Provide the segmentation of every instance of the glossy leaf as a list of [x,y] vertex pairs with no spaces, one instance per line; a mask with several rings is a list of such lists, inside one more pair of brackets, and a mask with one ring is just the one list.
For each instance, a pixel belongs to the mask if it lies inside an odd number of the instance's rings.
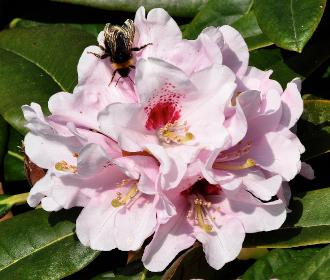
[[124,0],[126,1],[118,0],[105,1],[101,0],[51,0],[54,1],[89,6],[102,9],[123,11],[134,12],[141,6],[143,6],[148,10],[155,8],[164,8],[173,16],[189,17],[193,17],[197,12],[201,6],[207,2],[207,0],[197,0],[193,1],[189,0],[182,0],[178,1],[164,0],[160,1],[154,0],[142,0],[138,1],[132,0]]
[[288,216],[284,225],[278,230],[267,232],[262,232],[248,235],[244,244],[246,247],[281,248],[285,248],[330,243],[330,188],[326,188],[304,193],[292,199],[294,200],[290,203],[289,207],[292,211]]
[[77,76],[76,69],[79,58],[84,48],[89,45],[96,43],[96,37],[85,31],[70,27],[64,26],[54,26],[48,25],[29,28],[17,28],[4,31],[0,33],[0,98],[2,101],[0,104],[0,113],[6,121],[10,123],[13,127],[23,134],[26,132],[20,106],[24,104],[28,104],[33,101],[39,103],[47,113],[47,103],[50,96],[55,93],[62,90],[71,91],[77,82]]
[[10,22],[10,28],[29,28],[41,26],[50,26],[48,25],[59,27],[71,27],[86,31],[87,32],[97,37],[98,33],[103,30],[104,26],[104,24],[75,24],[71,24],[65,23],[67,24],[59,23],[53,24],[41,22],[18,18],[16,18]]
[[93,260],[99,253],[84,246],[77,240],[74,232],[76,212],[71,211],[52,213],[48,213],[41,209],[35,210],[16,216],[8,221],[0,223],[0,279],[11,279],[32,280],[45,279],[49,280],[54,279],[60,279],[81,269]]
[[327,40],[323,38],[317,38],[309,43],[301,54],[291,52],[279,49],[280,48],[260,49],[250,52],[250,65],[257,67],[263,70],[267,70],[272,69],[273,71],[271,78],[280,82],[283,87],[286,87],[286,84],[294,78],[299,77],[303,79],[307,78],[330,57],[330,40]]
[[326,3],[326,0],[279,0],[275,1],[263,0],[255,0],[255,4],[254,7],[256,16],[261,30],[277,45],[282,48],[299,52],[301,51],[316,29],[320,21],[324,11]]
[[303,144],[305,145],[306,151],[303,155],[303,159],[309,159],[324,153],[330,152],[330,100],[313,100],[309,99],[304,101],[304,111],[301,119],[298,124],[298,134]]
[[208,26],[219,26],[228,24],[239,30],[246,41],[250,50],[251,50],[270,45],[272,42],[264,35],[259,27],[252,8],[253,1],[249,0],[237,0],[233,1],[225,0],[211,0],[205,5],[203,7],[190,24],[186,25],[183,32],[184,37],[191,39],[196,38],[201,31]]
[[268,38],[265,34],[263,34],[258,24],[253,10],[251,10],[246,14],[244,15],[239,19],[231,24],[231,25],[239,31],[245,40],[247,44],[250,51],[253,50],[265,47],[273,44]]
[[[294,279],[305,280],[310,279],[307,274],[308,273],[316,271],[315,267],[309,271],[311,269],[306,267],[306,264],[312,259],[320,255],[324,255],[324,252],[318,248],[308,248],[306,249],[295,250],[289,249],[277,249],[273,250],[268,254],[264,257],[260,259],[252,266],[245,272],[241,279],[246,280],[253,280],[276,279],[287,280]],[[296,277],[298,273],[302,277]],[[324,278],[312,278],[315,279],[326,279]]]

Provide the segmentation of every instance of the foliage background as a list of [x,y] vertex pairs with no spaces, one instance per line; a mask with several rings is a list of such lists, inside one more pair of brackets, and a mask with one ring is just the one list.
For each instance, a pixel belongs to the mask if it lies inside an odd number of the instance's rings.
[[72,91],[76,81],[76,65],[82,50],[87,46],[96,43],[96,35],[103,27],[106,22],[121,24],[126,18],[133,18],[138,1],[63,0],[58,2],[52,1],[20,1],[0,0],[0,177],[5,195],[0,195],[0,214],[6,216],[7,221],[0,221],[0,279],[188,279],[193,278],[216,279],[271,279],[330,279],[330,178],[329,174],[330,152],[330,103],[329,99],[330,63],[329,11],[325,0],[280,0],[276,1],[258,0],[222,0],[176,1],[180,7],[169,5],[174,1],[142,1],[150,5],[166,7],[181,26],[186,38],[194,38],[205,26],[229,24],[239,29],[250,47],[250,64],[263,69],[274,69],[273,78],[278,79],[282,85],[298,75],[304,79],[302,91],[305,107],[303,118],[298,122],[297,133],[308,151],[302,156],[315,170],[316,179],[310,181],[298,176],[290,184],[294,198],[290,205],[292,212],[281,229],[268,233],[260,233],[248,236],[244,246],[250,249],[241,254],[241,260],[235,260],[219,271],[212,270],[206,263],[200,247],[195,247],[181,255],[168,270],[158,274],[146,273],[139,261],[139,252],[129,254],[115,250],[111,252],[96,252],[81,246],[74,233],[74,222],[79,209],[49,214],[40,209],[32,210],[24,202],[30,187],[25,179],[21,152],[18,148],[25,134],[20,106],[34,101],[42,104],[45,111],[48,97],[61,90]]

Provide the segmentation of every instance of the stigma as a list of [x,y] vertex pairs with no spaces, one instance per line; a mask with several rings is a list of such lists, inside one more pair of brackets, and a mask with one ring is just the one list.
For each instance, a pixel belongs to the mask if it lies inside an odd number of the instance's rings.
[[194,139],[194,135],[190,132],[186,121],[182,123],[178,122],[180,121],[176,121],[172,123],[168,123],[163,127],[159,129],[157,134],[159,139],[163,142],[167,144],[175,143],[176,144],[185,144],[185,143]]

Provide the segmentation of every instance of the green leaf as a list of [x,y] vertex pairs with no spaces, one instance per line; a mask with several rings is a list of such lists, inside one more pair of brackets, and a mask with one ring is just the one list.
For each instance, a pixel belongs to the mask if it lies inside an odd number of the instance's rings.
[[291,274],[291,278],[289,277],[290,275],[289,274],[287,279],[291,279],[312,280],[319,279],[321,280],[329,278],[330,272],[330,245],[328,245],[321,250],[315,255],[311,258],[306,261],[302,267],[297,267],[296,271],[292,271],[295,273]]
[[29,28],[41,26],[50,26],[48,25],[59,27],[71,27],[86,31],[96,37],[100,33],[98,32],[102,31],[105,25],[96,23],[94,24],[67,24],[59,23],[53,24],[41,22],[18,18],[16,18],[10,22],[10,28]]
[[20,150],[21,142],[22,144],[23,139],[22,135],[12,128],[10,130],[9,136],[8,149],[4,159],[4,175],[5,181],[19,181],[24,180],[26,179],[24,171],[24,158],[23,154]]
[[255,0],[255,13],[261,30],[278,46],[285,49],[301,52],[303,48],[316,29],[320,21],[324,11],[326,3],[326,0],[279,0],[275,1],[263,0]]
[[265,47],[273,44],[267,37],[267,36],[263,34],[258,24],[253,10],[251,10],[246,14],[244,15],[239,19],[231,24],[231,25],[239,31],[245,40],[247,44],[250,51],[253,50]]
[[[277,249],[273,250],[268,254],[259,260],[245,272],[241,279],[246,280],[250,280],[279,279],[283,280],[300,279],[298,280],[307,279],[311,279],[304,273],[311,272],[306,268],[306,264],[310,259],[315,257],[320,254],[323,255],[322,250],[318,248],[308,248],[306,249],[297,250],[289,249]],[[296,277],[296,274],[303,271],[304,272],[300,277]],[[312,278],[315,279],[327,279],[325,278]]]
[[172,0],[142,0],[138,1],[134,0],[124,0],[126,1],[118,0],[105,1],[103,0],[51,0],[53,1],[88,6],[108,10],[114,10],[130,12],[135,12],[140,6],[144,6],[148,10],[155,8],[163,8],[167,10],[172,16],[189,17],[193,17],[197,12],[202,5],[208,1],[206,0],[193,0],[195,1],[187,0],[174,1]]
[[184,27],[183,34],[185,38],[192,39],[196,38],[201,31],[208,26],[221,26],[227,24],[231,25],[239,31],[245,39],[250,50],[251,50],[266,46],[273,44],[262,32],[258,25],[256,18],[252,9],[253,0],[237,0],[233,1],[227,0],[210,0],[203,7],[190,24],[188,24]]
[[1,217],[7,213],[14,205],[18,205],[26,203],[26,198],[27,200],[28,193],[22,193],[24,194],[12,195],[14,196],[4,195],[0,195],[0,217]]
[[77,82],[77,76],[76,69],[79,58],[84,48],[89,45],[97,43],[95,37],[86,31],[75,28],[64,26],[56,26],[49,25],[29,28],[16,28],[4,31],[0,33],[0,97],[2,101],[0,104],[0,113],[3,117],[9,123],[23,135],[26,131],[20,106],[24,104],[28,104],[33,101],[39,103],[47,113],[47,103],[50,96],[55,93],[62,90],[70,92]]
[[0,116],[0,168],[4,167],[3,166],[3,160],[5,155],[7,151],[8,132],[8,125],[6,121]]
[[99,253],[84,246],[78,241],[74,231],[76,214],[74,211],[64,211],[50,214],[40,209],[35,210],[16,216],[9,220],[0,223],[0,279],[11,279],[32,280],[45,279],[49,280],[54,279],[60,279],[81,269],[91,262]]
[[271,78],[279,81],[282,86],[286,88],[286,84],[294,78],[297,77],[304,79],[311,75],[323,63],[330,57],[330,41],[323,38],[326,34],[322,34],[321,38],[317,38],[309,43],[301,54],[295,53],[277,48],[265,49],[260,49],[250,52],[250,65],[265,70],[273,69],[273,73]]
[[330,152],[330,100],[304,100],[304,111],[302,116],[298,124],[298,128],[297,132],[300,139],[304,145],[306,149],[305,153],[303,155],[304,160],[312,158],[324,153]]
[[269,232],[262,232],[254,234],[249,234],[245,240],[244,247],[278,248],[286,248],[330,243],[330,188],[325,188],[301,194],[293,199],[289,206],[292,212],[288,214],[286,222],[280,229]]

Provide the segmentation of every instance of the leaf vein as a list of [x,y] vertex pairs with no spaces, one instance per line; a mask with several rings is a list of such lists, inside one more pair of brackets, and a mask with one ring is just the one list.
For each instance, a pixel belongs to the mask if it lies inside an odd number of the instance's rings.
[[29,253],[20,258],[13,260],[12,262],[5,266],[1,268],[0,267],[0,272],[1,272],[18,262],[43,249],[47,247],[52,245],[53,244],[62,240],[73,235],[74,233],[75,232],[70,232],[70,233],[54,240],[49,243],[48,243],[45,245],[40,247],[35,250],[30,251]]

